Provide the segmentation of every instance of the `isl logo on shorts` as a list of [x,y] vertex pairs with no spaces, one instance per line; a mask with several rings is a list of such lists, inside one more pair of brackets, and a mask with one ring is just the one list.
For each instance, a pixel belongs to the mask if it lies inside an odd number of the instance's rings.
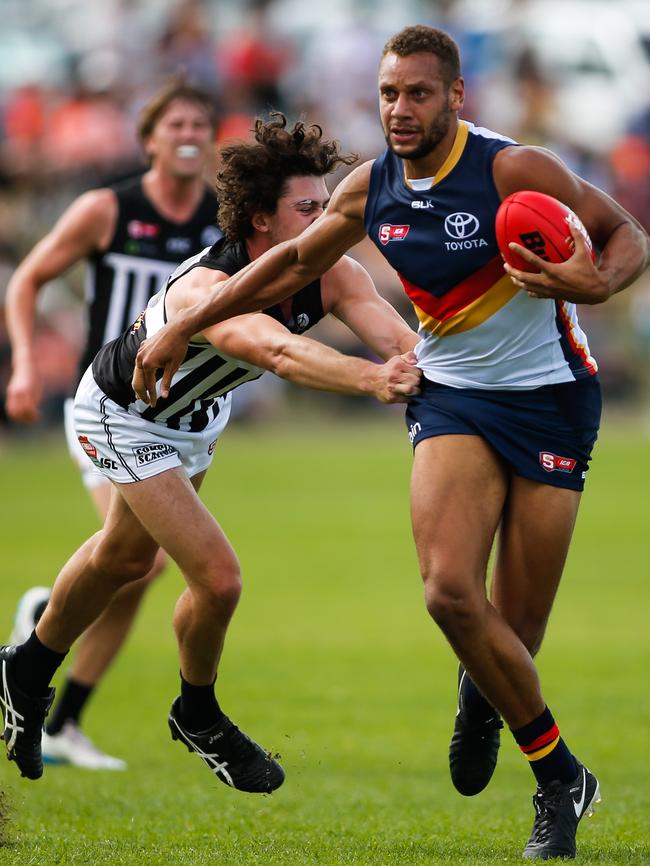
[[559,456],[549,452],[544,451],[539,453],[539,463],[546,472],[558,471],[566,473],[570,473],[574,470],[577,460]]

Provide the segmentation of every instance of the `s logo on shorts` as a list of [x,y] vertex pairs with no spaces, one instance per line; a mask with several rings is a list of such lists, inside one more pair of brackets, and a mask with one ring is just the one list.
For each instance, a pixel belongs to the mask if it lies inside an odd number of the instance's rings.
[[539,452],[539,463],[546,472],[558,471],[566,473],[570,473],[574,470],[577,460],[558,456],[550,452]]

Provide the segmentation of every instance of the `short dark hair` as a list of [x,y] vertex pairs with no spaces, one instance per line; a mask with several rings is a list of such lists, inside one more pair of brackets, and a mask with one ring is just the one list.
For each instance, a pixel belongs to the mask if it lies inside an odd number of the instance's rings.
[[404,57],[417,53],[432,53],[440,60],[445,82],[448,86],[462,75],[458,45],[445,31],[424,25],[416,25],[405,28],[391,38],[384,47],[381,58],[391,53]]
[[169,79],[160,90],[156,92],[140,111],[137,127],[138,137],[142,143],[151,135],[158,121],[166,111],[172,102],[179,100],[199,105],[206,110],[212,130],[216,128],[215,102],[207,92],[194,85],[183,74],[178,74]]
[[291,129],[287,129],[287,118],[281,112],[272,112],[268,121],[259,118],[254,122],[254,142],[236,142],[223,146],[219,151],[220,161],[216,179],[216,190],[219,203],[219,223],[228,241],[241,241],[253,234],[252,217],[257,212],[273,214],[290,178],[301,176],[321,177],[332,172],[340,164],[350,165],[358,159],[356,154],[340,155],[338,141],[323,139],[321,126],[296,122]]

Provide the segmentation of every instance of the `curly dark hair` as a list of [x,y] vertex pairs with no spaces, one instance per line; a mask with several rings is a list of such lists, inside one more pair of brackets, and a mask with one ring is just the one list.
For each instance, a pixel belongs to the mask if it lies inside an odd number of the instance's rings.
[[220,149],[220,164],[216,179],[216,190],[219,203],[218,223],[229,241],[241,241],[253,234],[252,216],[259,212],[274,214],[280,197],[285,193],[288,180],[294,177],[314,176],[321,177],[330,173],[339,165],[350,165],[359,158],[356,154],[340,155],[338,141],[323,139],[321,126],[296,122],[291,129],[287,129],[287,118],[280,112],[272,112],[268,121],[258,118],[254,126],[254,142],[235,142]]
[[416,53],[431,53],[439,59],[443,71],[445,83],[449,86],[452,82],[462,75],[458,45],[445,31],[424,25],[413,25],[405,28],[391,38],[384,47],[382,54],[382,58],[390,53],[403,57],[409,56]]

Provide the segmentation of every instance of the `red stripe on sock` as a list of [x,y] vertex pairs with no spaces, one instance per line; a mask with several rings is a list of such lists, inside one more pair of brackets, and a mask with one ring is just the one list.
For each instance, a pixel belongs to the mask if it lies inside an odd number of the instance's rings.
[[555,738],[559,737],[560,733],[557,724],[554,724],[552,728],[548,731],[528,744],[519,746],[522,752],[526,754],[538,750],[554,740]]

